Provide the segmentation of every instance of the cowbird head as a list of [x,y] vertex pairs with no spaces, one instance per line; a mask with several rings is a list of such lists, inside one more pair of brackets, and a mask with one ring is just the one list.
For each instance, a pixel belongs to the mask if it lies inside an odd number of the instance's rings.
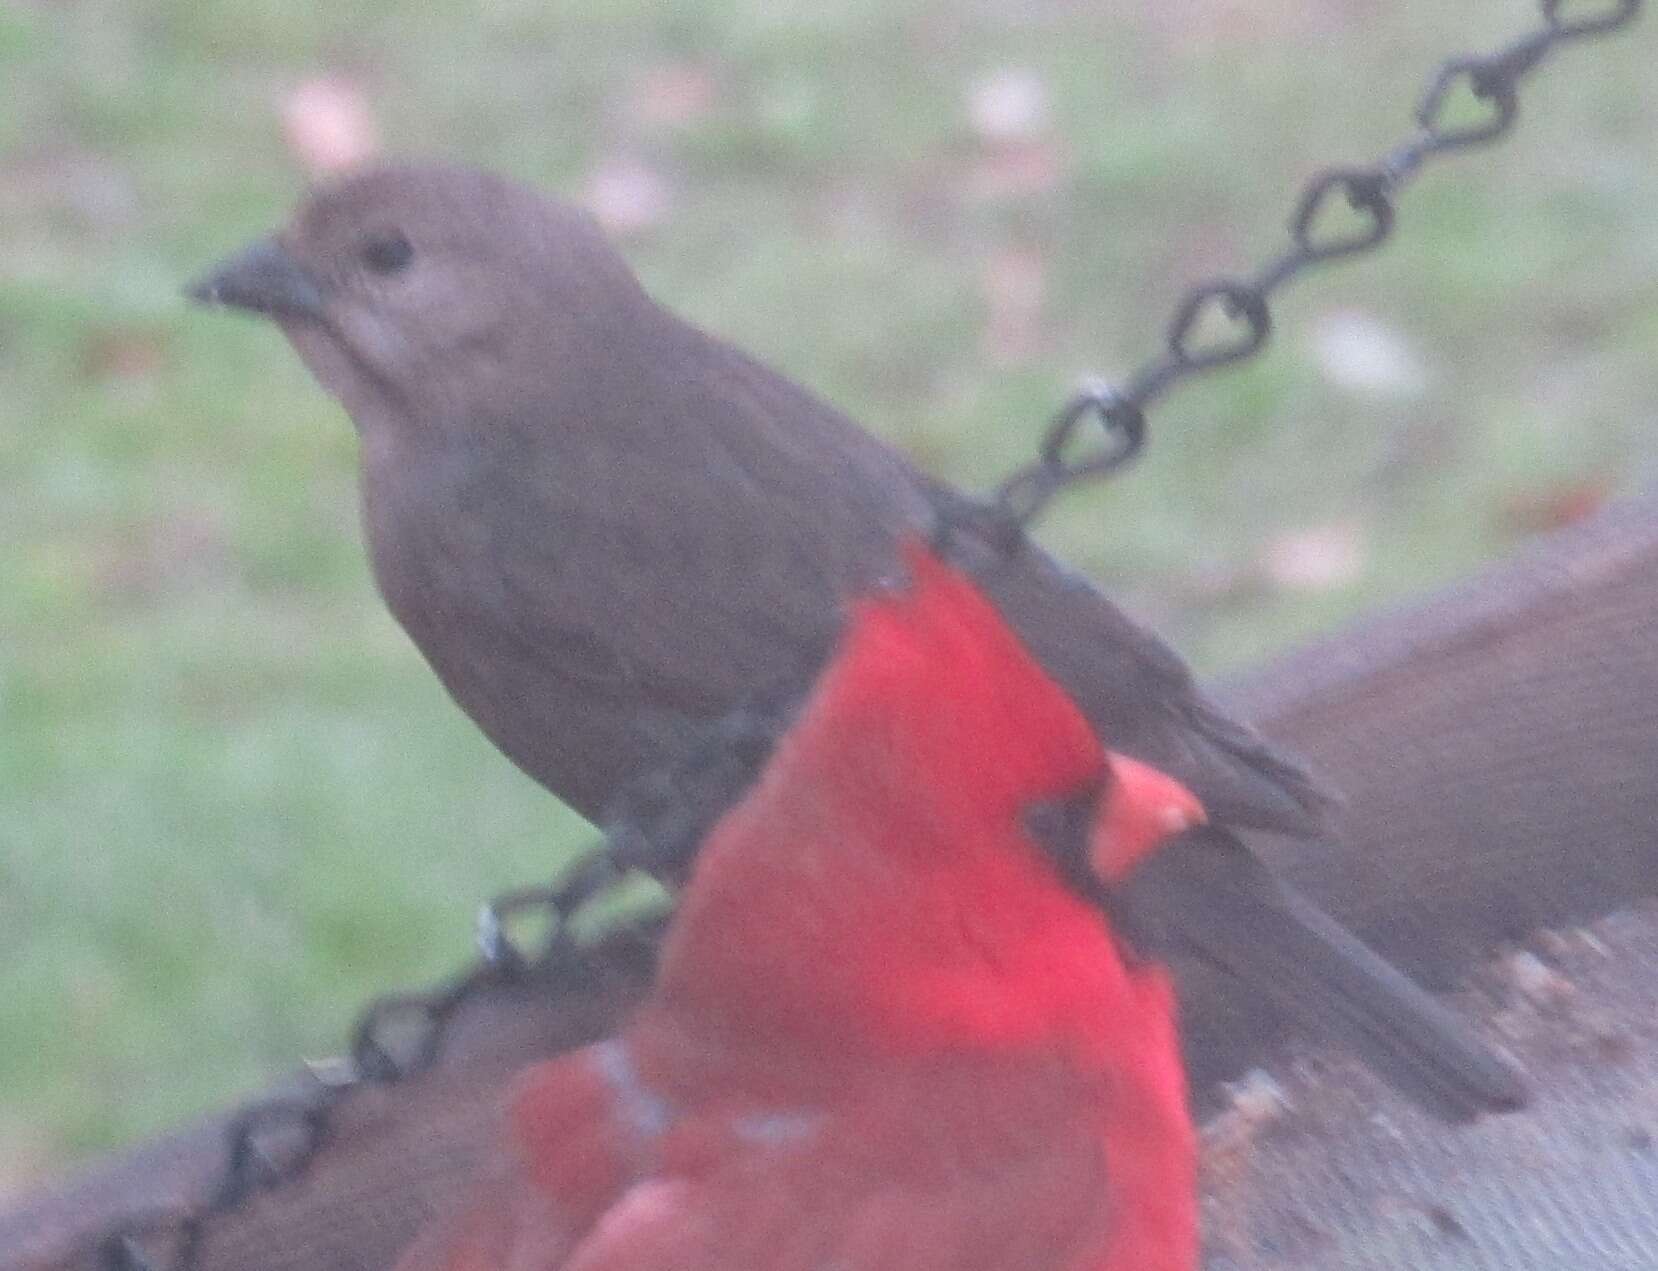
[[337,396],[366,432],[382,423],[392,431],[478,418],[521,385],[597,349],[645,299],[629,271],[587,215],[492,174],[463,168],[398,166],[360,171],[314,191],[284,230],[228,259],[187,289],[195,300],[235,307],[276,320],[322,385]]

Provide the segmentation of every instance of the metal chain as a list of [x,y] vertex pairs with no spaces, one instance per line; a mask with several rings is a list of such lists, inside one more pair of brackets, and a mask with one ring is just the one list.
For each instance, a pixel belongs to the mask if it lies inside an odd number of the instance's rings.
[[[1518,111],[1517,83],[1561,43],[1616,31],[1636,16],[1642,0],[1618,0],[1587,16],[1565,16],[1566,0],[1541,0],[1543,25],[1496,54],[1451,58],[1433,76],[1415,113],[1419,131],[1369,167],[1331,168],[1310,179],[1290,221],[1291,248],[1246,279],[1217,279],[1196,285],[1179,301],[1166,333],[1164,350],[1121,384],[1089,383],[1060,408],[1042,440],[1038,460],[997,486],[986,508],[1005,531],[1010,549],[1055,495],[1074,484],[1113,472],[1135,457],[1146,441],[1146,408],[1183,380],[1245,360],[1260,351],[1272,330],[1268,299],[1304,269],[1376,249],[1393,231],[1395,194],[1430,157],[1490,143],[1510,130]],[[250,1104],[226,1128],[224,1164],[207,1199],[193,1208],[132,1214],[90,1245],[91,1262],[105,1271],[192,1271],[208,1224],[257,1196],[302,1177],[327,1143],[337,1105],[364,1086],[396,1085],[428,1070],[440,1056],[451,1022],[467,1002],[484,989],[539,983],[555,990],[590,982],[596,972],[631,954],[644,965],[653,956],[654,932],[640,928],[600,947],[583,945],[572,926],[589,903],[613,891],[628,874],[607,843],[590,852],[555,886],[512,892],[483,907],[477,924],[478,961],[461,976],[426,992],[379,997],[358,1016],[347,1055],[310,1064],[307,1091]],[[510,920],[534,909],[544,913],[552,927],[540,952],[528,954],[509,935]],[[1463,89],[1488,106],[1488,115],[1470,124],[1447,121],[1454,97]],[[1361,217],[1361,225],[1340,232],[1321,227],[1338,197]],[[1231,334],[1211,340],[1198,329],[1218,316],[1231,324]],[[1081,435],[1087,430],[1098,434],[1091,450]]]
[[[386,995],[374,1000],[358,1015],[346,1055],[308,1063],[307,1088],[301,1093],[258,1101],[242,1108],[225,1128],[223,1164],[207,1198],[192,1208],[151,1211],[127,1216],[97,1238],[78,1261],[109,1271],[189,1271],[197,1265],[207,1224],[261,1193],[290,1184],[304,1175],[327,1142],[337,1105],[362,1087],[395,1085],[422,1074],[438,1061],[452,1021],[467,1002],[486,989],[534,984],[556,991],[593,982],[600,965],[613,970],[630,955],[644,968],[653,956],[654,934],[649,928],[608,927],[602,947],[584,944],[574,928],[588,903],[613,891],[627,876],[605,844],[588,852],[554,885],[511,892],[482,906],[475,927],[479,959],[460,976],[423,992]],[[551,929],[538,952],[527,952],[509,933],[515,919],[533,910],[544,913]]]
[[[1015,550],[1033,521],[1056,495],[1076,484],[1110,474],[1134,459],[1147,441],[1147,409],[1180,382],[1250,359],[1263,348],[1273,328],[1268,300],[1305,269],[1373,251],[1389,238],[1395,224],[1395,196],[1429,159],[1488,144],[1508,133],[1518,115],[1518,84],[1562,43],[1610,33],[1628,24],[1641,9],[1641,0],[1569,4],[1564,0],[1541,0],[1542,25],[1496,53],[1455,57],[1445,62],[1430,79],[1415,112],[1417,131],[1370,166],[1329,168],[1314,175],[1304,187],[1289,223],[1291,247],[1247,278],[1220,278],[1196,284],[1181,298],[1169,323],[1162,351],[1121,383],[1087,382],[1056,414],[1041,442],[1039,457],[997,486],[976,513],[990,515],[992,532],[1003,550]],[[1450,122],[1456,102],[1464,93],[1484,104],[1485,115],[1468,123]],[[1342,230],[1328,227],[1340,198],[1360,222]],[[1225,325],[1225,334],[1206,337],[1199,328]]]

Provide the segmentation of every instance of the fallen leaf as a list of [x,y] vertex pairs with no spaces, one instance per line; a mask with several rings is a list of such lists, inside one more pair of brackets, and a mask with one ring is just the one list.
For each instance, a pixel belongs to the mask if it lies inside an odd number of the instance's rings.
[[152,331],[123,328],[99,331],[90,336],[83,347],[81,360],[83,371],[88,378],[100,381],[133,381],[150,379],[163,367],[165,359],[164,343],[158,334]]
[[714,76],[707,67],[692,62],[668,62],[649,68],[637,78],[629,99],[628,113],[635,122],[648,128],[663,129],[682,129],[693,125],[711,113],[718,95],[718,86]]
[[1502,510],[1503,521],[1511,531],[1522,533],[1542,533],[1562,529],[1589,519],[1603,507],[1611,493],[1609,483],[1602,479],[1593,477],[1561,482],[1512,495],[1506,501]]
[[1364,312],[1345,310],[1326,315],[1314,325],[1312,338],[1315,357],[1325,378],[1344,390],[1372,397],[1404,398],[1418,396],[1427,388],[1428,376],[1424,365],[1404,336],[1392,326]]
[[1284,589],[1308,591],[1328,590],[1353,582],[1362,571],[1366,557],[1364,535],[1360,526],[1351,522],[1338,522],[1285,533],[1268,543],[1261,562],[1263,571],[1271,582]]
[[317,78],[304,82],[286,95],[281,111],[284,134],[290,150],[306,172],[314,178],[332,175],[360,165],[376,156],[381,149],[379,130],[365,94],[357,86],[338,78]]
[[657,171],[639,160],[628,157],[617,157],[603,163],[587,179],[582,201],[608,233],[622,237],[635,235],[655,227],[665,219],[670,209],[671,199],[667,183]]
[[159,597],[217,583],[231,574],[233,568],[231,547],[222,516],[216,511],[203,508],[188,508],[129,529],[103,546],[94,576],[96,589],[107,599],[121,605],[149,604]]
[[1044,81],[1032,71],[1019,68],[1005,68],[986,76],[971,87],[967,97],[967,111],[969,122],[977,138],[986,145],[999,146],[1028,142],[1049,132],[1051,111],[1049,92]]
[[1057,187],[1065,170],[1065,152],[1056,140],[1043,140],[998,147],[979,156],[967,172],[964,194],[974,200],[990,202],[1049,193]]
[[1006,366],[1028,360],[1039,351],[1042,314],[1047,292],[1047,271],[1044,256],[1032,247],[1010,246],[996,251],[985,261],[979,276],[980,292],[986,309],[986,323],[981,338],[981,350],[986,358],[997,365]]

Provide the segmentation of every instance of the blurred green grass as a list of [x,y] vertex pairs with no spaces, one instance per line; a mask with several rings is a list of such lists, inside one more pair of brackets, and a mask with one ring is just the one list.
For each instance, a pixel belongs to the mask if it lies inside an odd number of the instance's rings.
[[[652,3],[300,6],[229,0],[14,0],[0,9],[0,735],[0,1191],[245,1091],[300,1058],[336,1050],[358,1002],[457,964],[478,897],[547,874],[586,829],[491,751],[447,700],[375,599],[357,539],[352,431],[271,330],[182,306],[178,283],[225,250],[278,222],[303,183],[280,134],[279,108],[295,85],[324,72],[361,87],[395,150],[469,159],[576,196],[618,158],[659,177],[666,208],[626,249],[659,296],[803,379],[946,475],[983,486],[1022,457],[1079,372],[1124,370],[1148,353],[1181,285],[1276,251],[1295,184],[1323,163],[1366,159],[1404,134],[1417,85],[1442,56],[1503,41],[1535,18],[1525,2],[1182,0],[1143,13],[1043,0],[1001,5],[930,0]],[[1153,446],[1132,475],[1059,508],[1045,531],[1057,547],[1150,615],[1204,668],[1233,665],[1501,554],[1527,526],[1651,478],[1658,449],[1658,100],[1650,23],[1616,41],[1572,50],[1534,80],[1510,141],[1430,172],[1406,199],[1397,240],[1380,256],[1310,279],[1279,307],[1276,342],[1257,366],[1179,396],[1153,418]],[[996,144],[969,120],[988,77],[1012,70],[1046,95],[1023,140]],[[1330,369],[1332,331],[1406,341],[1407,371],[1370,389]],[[661,70],[691,76],[708,100],[668,123],[638,104]]]

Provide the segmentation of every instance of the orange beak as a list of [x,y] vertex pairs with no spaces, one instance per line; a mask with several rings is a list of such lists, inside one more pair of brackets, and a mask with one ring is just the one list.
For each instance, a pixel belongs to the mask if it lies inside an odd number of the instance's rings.
[[1154,767],[1111,751],[1107,756],[1112,779],[1097,808],[1089,845],[1089,860],[1096,875],[1105,883],[1119,882],[1141,861],[1162,844],[1189,829],[1207,823],[1207,815],[1200,801],[1183,784]]

